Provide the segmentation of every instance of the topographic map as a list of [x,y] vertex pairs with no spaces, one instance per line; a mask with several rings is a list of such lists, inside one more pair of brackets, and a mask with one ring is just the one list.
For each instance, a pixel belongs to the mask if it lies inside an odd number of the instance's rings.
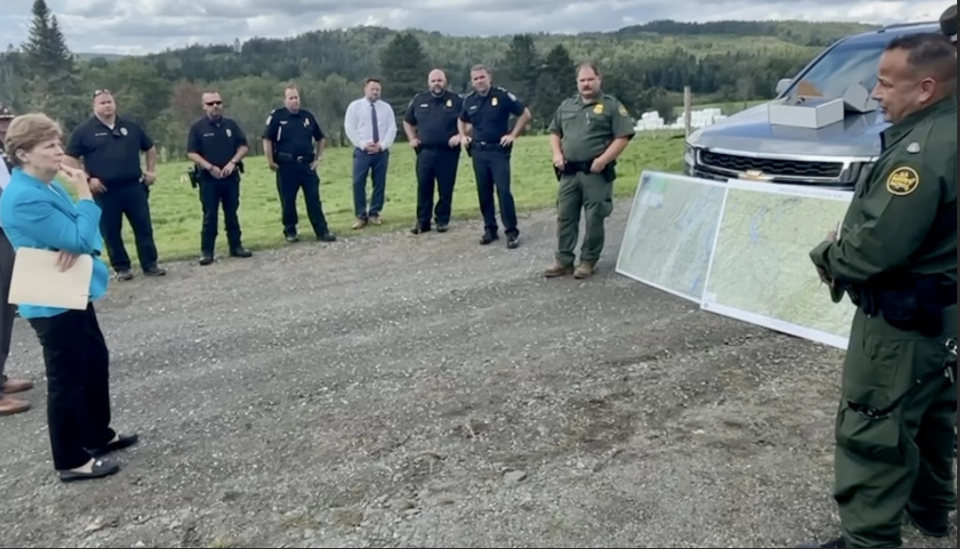
[[620,249],[617,266],[617,272],[678,296],[701,303],[726,191],[726,184],[654,172],[645,172],[639,185]]
[[839,305],[832,302],[828,288],[822,284],[809,255],[810,251],[824,241],[828,232],[837,228],[848,208],[853,193],[789,186],[730,181],[702,307],[707,310],[841,348],[846,348],[855,308],[847,296]]

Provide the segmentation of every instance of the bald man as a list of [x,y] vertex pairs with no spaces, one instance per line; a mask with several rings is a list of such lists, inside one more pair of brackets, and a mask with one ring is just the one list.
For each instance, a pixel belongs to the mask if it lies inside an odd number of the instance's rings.
[[[457,119],[462,107],[462,98],[447,89],[447,76],[441,69],[433,69],[428,76],[428,89],[418,94],[410,101],[403,122],[403,127],[410,145],[417,154],[416,173],[418,181],[417,223],[410,231],[415,234],[431,231],[431,221],[435,220],[438,232],[446,232],[451,218],[452,201],[461,150]],[[434,187],[438,190],[438,200],[434,211]]]
[[844,234],[831,233],[810,255],[824,282],[849,293],[858,305],[843,368],[840,404],[836,421],[835,499],[839,507],[842,537],[817,547],[902,547],[902,516],[929,537],[946,538],[950,533],[949,514],[956,510],[956,488],[950,436],[956,425],[957,253],[957,104],[956,99],[957,69],[955,49],[943,35],[932,33],[899,37],[889,43],[879,63],[878,82],[873,94],[891,126],[882,133],[883,150],[868,180],[860,185],[843,223]]

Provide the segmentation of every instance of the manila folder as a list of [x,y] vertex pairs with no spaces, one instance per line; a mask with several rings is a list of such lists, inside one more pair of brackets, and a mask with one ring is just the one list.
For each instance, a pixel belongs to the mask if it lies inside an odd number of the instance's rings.
[[62,308],[76,310],[85,310],[88,306],[90,294],[90,286],[93,270],[93,259],[91,255],[85,254],[78,257],[74,265],[67,271],[61,272],[57,264],[59,252],[23,247],[17,250],[8,300],[10,304]]

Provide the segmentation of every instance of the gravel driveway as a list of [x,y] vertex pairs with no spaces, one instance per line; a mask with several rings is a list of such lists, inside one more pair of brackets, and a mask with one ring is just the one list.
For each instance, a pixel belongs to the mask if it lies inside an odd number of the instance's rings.
[[[115,426],[142,434],[142,445],[119,456],[126,469],[112,479],[91,484],[61,485],[51,471],[44,413],[44,383],[30,394],[34,412],[0,420],[0,529],[3,546],[158,547],[608,547],[788,547],[837,534],[832,486],[832,430],[841,353],[696,310],[691,304],[614,274],[614,260],[630,203],[620,202],[611,221],[602,272],[586,283],[540,277],[552,258],[554,221],[549,211],[522,219],[522,248],[478,247],[479,223],[457,224],[449,234],[350,237],[333,245],[310,243],[257,254],[253,260],[226,260],[208,268],[176,263],[166,279],[115,283],[99,310],[111,352]],[[18,322],[9,372],[42,376],[40,349],[29,326]],[[908,547],[957,547],[956,535],[937,544],[906,529]]]

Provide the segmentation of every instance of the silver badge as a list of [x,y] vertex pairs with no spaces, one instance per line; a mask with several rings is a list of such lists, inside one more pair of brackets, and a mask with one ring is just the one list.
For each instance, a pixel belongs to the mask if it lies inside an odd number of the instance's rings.
[[916,142],[914,142],[907,146],[907,151],[914,154],[919,153],[921,150],[920,144]]
[[128,130],[124,127],[120,129],[120,133],[124,136],[127,136],[128,134]]
[[232,137],[232,133],[231,129],[227,128],[226,131],[226,136],[228,137]]

